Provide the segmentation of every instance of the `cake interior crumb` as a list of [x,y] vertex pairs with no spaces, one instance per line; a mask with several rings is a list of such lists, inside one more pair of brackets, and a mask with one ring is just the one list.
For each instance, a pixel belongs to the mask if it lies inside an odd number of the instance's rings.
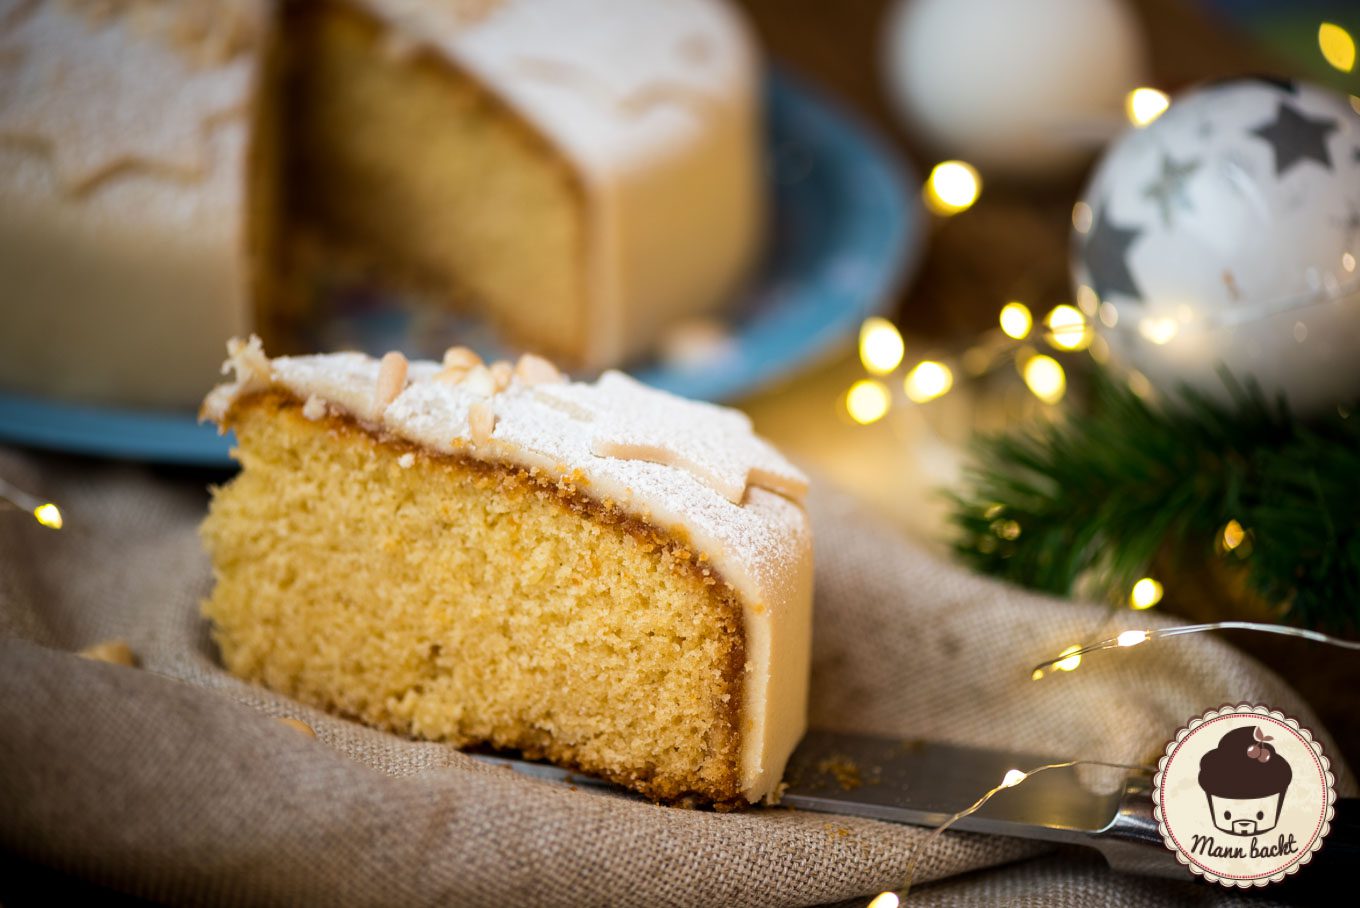
[[414,456],[406,443],[373,435],[341,415],[307,420],[301,402],[277,390],[238,400],[229,415],[244,471],[216,492],[202,533],[214,563],[216,587],[204,606],[224,662],[232,672],[310,704],[404,735],[453,743],[508,748],[620,782],[659,800],[728,804],[739,799],[739,742],[743,630],[740,604],[730,588],[705,576],[678,544],[557,484],[505,467],[437,455]]

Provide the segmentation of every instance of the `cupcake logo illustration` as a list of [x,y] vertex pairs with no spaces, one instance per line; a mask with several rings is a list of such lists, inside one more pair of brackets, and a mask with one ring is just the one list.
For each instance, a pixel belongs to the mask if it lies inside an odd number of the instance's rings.
[[1259,726],[1240,726],[1224,734],[1217,747],[1205,754],[1201,760],[1198,781],[1206,796],[1214,826],[1226,833],[1242,836],[1253,836],[1273,830],[1276,826],[1287,789],[1292,778],[1292,768],[1271,743],[1273,736],[1265,734]]
[[1264,705],[1241,704],[1212,710],[1190,720],[1167,745],[1154,780],[1154,813],[1165,843],[1190,871],[1210,881],[1242,888],[1278,882],[1307,864],[1329,831],[1335,803],[1334,778],[1320,743],[1295,720]]

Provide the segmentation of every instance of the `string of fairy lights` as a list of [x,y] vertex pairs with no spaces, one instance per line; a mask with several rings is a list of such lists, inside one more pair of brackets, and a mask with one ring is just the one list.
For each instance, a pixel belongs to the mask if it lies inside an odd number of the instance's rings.
[[[1063,302],[1050,308],[1040,322],[1044,329],[1036,337],[1034,313],[1018,299],[1005,302],[1000,308],[997,326],[952,361],[923,359],[907,367],[901,385],[909,404],[922,405],[944,396],[954,387],[955,368],[979,377],[1003,362],[1013,362],[1028,391],[1046,406],[1059,405],[1067,390],[1066,370],[1056,358],[1041,352],[1033,341],[1041,340],[1059,354],[1083,351],[1102,364],[1108,357],[1108,346],[1094,330],[1095,319],[1112,328],[1119,314],[1109,302],[1101,302],[1090,288],[1078,287],[1074,306]],[[1111,650],[1123,650],[1181,636],[1232,630],[1284,636],[1359,652],[1360,644],[1311,630],[1258,622],[1227,621],[1160,628],[1132,628],[1093,643],[1071,645],[1030,671],[1032,681],[1077,670],[1090,655]],[[858,357],[869,376],[853,383],[842,399],[843,409],[856,424],[869,425],[884,419],[898,401],[886,380],[906,362],[906,343],[897,327],[887,319],[872,316],[861,325]],[[1146,767],[1074,759],[1027,770],[1009,769],[998,784],[928,833],[913,850],[906,879],[897,889],[881,892],[867,903],[867,908],[897,908],[910,890],[921,855],[952,825],[982,808],[993,796],[1042,772],[1091,765],[1151,771]],[[982,178],[975,168],[963,161],[946,161],[934,166],[921,191],[927,210],[946,218],[971,208],[982,192]],[[1341,72],[1353,72],[1357,59],[1356,43],[1348,31],[1335,23],[1322,22],[1316,38],[1324,61]],[[1170,108],[1170,97],[1155,88],[1139,87],[1126,94],[1125,115],[1135,127],[1147,126]],[[1215,539],[1219,551],[1247,558],[1251,550],[1251,531],[1235,519],[1228,519]],[[1135,580],[1128,593],[1128,607],[1135,612],[1149,609],[1161,602],[1165,590],[1159,580],[1149,576]],[[1139,325],[1139,331],[1153,343],[1165,343],[1177,325],[1152,322]],[[1079,201],[1072,210],[1073,227],[1082,233],[1091,226],[1092,211]],[[1128,377],[1130,389],[1144,398],[1153,392],[1146,377],[1133,370]],[[993,530],[1002,538],[1018,536],[1021,527],[1000,517]],[[1360,100],[1352,96],[1352,106],[1360,112]]]
[[15,510],[29,513],[40,525],[58,531],[63,525],[63,516],[57,505],[22,490],[0,478],[0,510]]
[[937,838],[959,821],[975,813],[983,807],[995,796],[1006,789],[1015,787],[1036,775],[1055,770],[1087,766],[1151,772],[1156,768],[1134,764],[1128,764],[1094,760],[1070,760],[1041,765],[1026,771],[1011,769],[1006,772],[1000,782],[985,792],[969,806],[953,814],[942,823],[933,828],[911,855],[904,881],[897,890],[882,892],[869,902],[867,908],[896,908],[909,893],[914,880],[920,857]]
[[[1086,351],[1099,363],[1108,360],[1108,345],[1094,330],[1094,319],[1102,316],[1100,302],[1092,292],[1078,292],[1076,306],[1064,302],[1052,306],[1040,322],[1043,331],[1036,331],[1036,320],[1029,306],[1018,300],[1006,301],[999,310],[997,327],[986,332],[956,357],[918,360],[906,368],[901,384],[903,395],[911,404],[925,404],[947,395],[955,386],[957,372],[976,378],[1008,362],[1014,364],[1027,389],[1045,405],[1057,405],[1067,391],[1067,373],[1060,361],[1037,348],[1040,341],[1059,354]],[[862,322],[859,337],[859,358],[869,376],[855,381],[842,398],[843,409],[856,424],[869,425],[883,419],[896,403],[889,379],[906,361],[907,345],[898,327],[889,320],[875,315]],[[981,181],[973,167],[961,161],[947,161],[935,166],[922,191],[928,209],[945,217],[968,209],[981,192]]]
[[[898,328],[886,319],[875,317],[864,321],[860,335],[860,358],[871,377],[855,382],[843,398],[843,406],[855,423],[870,424],[886,416],[895,400],[886,379],[904,362],[905,346]],[[1095,319],[1110,327],[1118,322],[1119,313],[1109,301],[1102,302],[1090,287],[1078,287],[1074,305],[1065,302],[1053,306],[1042,320],[1045,330],[1041,338],[1058,353],[1086,351],[1098,362],[1104,362],[1109,354],[1107,343],[1092,330]],[[902,386],[908,402],[924,404],[945,395],[953,388],[956,369],[980,376],[1006,357],[989,356],[987,336],[959,356],[957,363],[923,359],[908,369]],[[921,190],[924,207],[939,217],[950,217],[973,207],[983,191],[983,180],[977,169],[966,161],[950,160],[935,164]],[[1022,345],[1010,355],[1030,391],[1044,403],[1054,405],[1064,399],[1067,375],[1061,363],[1030,345]],[[1325,62],[1341,72],[1354,71],[1357,45],[1348,31],[1333,22],[1320,23],[1316,39]],[[1159,89],[1143,86],[1127,93],[1123,110],[1130,123],[1139,128],[1149,125],[1169,109],[1172,99]],[[1030,340],[1035,323],[1031,309],[1021,301],[1008,301],[1000,308],[999,333],[1017,343]],[[1139,323],[1139,332],[1156,344],[1169,342],[1180,327],[1173,318],[1151,318]],[[1092,212],[1087,203],[1077,202],[1072,213],[1073,228],[1084,233],[1091,228]],[[1130,375],[1130,385],[1137,394],[1151,394],[1151,386],[1145,377],[1135,372]],[[1352,105],[1360,109],[1360,99],[1352,98]]]
[[1219,622],[1150,629],[1134,629],[1126,630],[1113,637],[1081,646],[1070,647],[1053,658],[1035,666],[1031,673],[1031,680],[1040,680],[1056,671],[1073,672],[1082,664],[1083,657],[1096,652],[1134,647],[1156,640],[1188,635],[1227,630],[1239,630],[1285,636],[1350,650],[1360,651],[1360,641],[1350,641],[1308,629],[1265,623],[1238,621]]
[[[1224,621],[1220,622],[1149,629],[1129,629],[1107,639],[1065,650],[1057,656],[1034,667],[1030,679],[1038,681],[1056,672],[1072,672],[1081,666],[1084,657],[1107,650],[1121,650],[1175,637],[1229,630],[1236,630],[1290,637],[1353,651],[1360,651],[1360,641],[1350,641],[1307,629],[1255,622]],[[1155,771],[1155,767],[1093,760],[1075,759],[1042,765],[1028,770],[1013,768],[1006,771],[1000,781],[968,806],[953,814],[929,832],[913,850],[903,883],[893,890],[881,892],[868,903],[867,908],[896,908],[910,891],[921,856],[937,838],[960,820],[976,812],[1001,791],[1015,787],[1040,773],[1083,766],[1097,766],[1149,773]]]
[[[1044,330],[1036,332],[1036,320],[1029,306],[1018,300],[1006,301],[999,310],[998,324],[955,358],[919,360],[906,369],[901,384],[903,395],[913,404],[924,404],[946,395],[955,385],[956,372],[978,377],[1005,362],[1013,362],[1030,392],[1046,405],[1057,405],[1065,396],[1067,385],[1066,370],[1056,358],[1040,351],[1035,342],[1041,341],[1057,353],[1087,352],[1099,362],[1108,359],[1108,345],[1094,332],[1094,320],[1118,318],[1088,287],[1078,290],[1075,306],[1066,302],[1053,305],[1039,322]],[[886,417],[896,400],[888,379],[905,363],[907,348],[901,332],[890,320],[876,316],[863,321],[859,337],[859,359],[870,376],[854,382],[843,397],[842,406],[854,422],[867,426]],[[925,208],[941,218],[956,215],[971,208],[982,194],[983,181],[975,167],[965,161],[951,160],[935,164],[921,190]],[[1149,125],[1170,107],[1170,97],[1155,88],[1139,87],[1128,93],[1124,110],[1130,122],[1139,127]],[[1090,210],[1079,202],[1072,215],[1079,229],[1083,219],[1089,222]]]
[[[867,375],[853,382],[841,398],[840,406],[853,423],[867,426],[885,419],[896,405],[927,405],[949,394],[956,387],[956,374],[976,379],[1008,364],[1013,365],[1028,392],[1048,408],[1062,403],[1068,390],[1067,370],[1058,357],[1083,352],[1100,364],[1108,361],[1109,345],[1094,329],[1097,320],[1108,326],[1117,323],[1118,313],[1108,301],[1102,302],[1090,287],[1079,286],[1074,301],[1052,304],[1039,319],[1027,303],[1009,299],[999,309],[996,324],[956,355],[908,361],[908,343],[892,320],[875,315],[862,322],[858,340],[859,360]],[[944,218],[972,207],[982,191],[982,179],[975,168],[963,161],[944,161],[933,168],[921,191],[927,209]],[[1170,97],[1155,88],[1137,87],[1126,95],[1125,114],[1134,126],[1147,126],[1170,108]],[[1139,577],[1128,590],[1127,605],[1136,611],[1151,608],[1163,600],[1164,586],[1153,576]],[[1245,557],[1251,553],[1250,533],[1235,519],[1226,521],[1217,540],[1219,551]],[[1146,398],[1154,393],[1149,380],[1135,370],[1129,370],[1127,380],[1132,391]],[[1015,539],[1023,528],[999,516],[993,527],[998,539]],[[1343,57],[1327,53],[1327,41],[1349,36],[1325,23],[1318,39],[1330,61]],[[1077,230],[1090,227],[1091,211],[1084,202],[1075,204],[1072,223]],[[1154,323],[1139,326],[1146,337],[1165,340],[1170,327]],[[901,370],[900,393],[893,378]]]

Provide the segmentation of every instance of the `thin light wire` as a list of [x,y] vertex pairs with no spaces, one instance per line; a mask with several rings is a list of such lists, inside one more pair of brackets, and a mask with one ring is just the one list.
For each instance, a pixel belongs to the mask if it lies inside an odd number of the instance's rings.
[[13,509],[27,512],[42,525],[50,529],[57,530],[62,529],[63,519],[60,509],[54,504],[24,491],[0,478],[0,511]]
[[[1330,636],[1317,631],[1275,624],[1238,621],[1217,622],[1146,630],[1131,630],[1117,636],[1084,646],[1076,650],[1039,664],[1032,671],[1031,676],[1036,680],[1048,674],[1062,662],[1094,652],[1112,649],[1127,648],[1157,639],[1222,630],[1242,630],[1297,638],[1345,649],[1360,651],[1360,641],[1352,641]],[[1144,637],[1133,642],[1120,642],[1126,635],[1142,633]]]
[[1129,764],[1092,760],[1072,760],[1042,765],[1023,773],[1019,780],[1009,781],[1010,774],[1000,783],[986,792],[968,807],[952,815],[941,824],[933,828],[913,852],[905,880],[896,892],[900,899],[905,899],[913,884],[920,857],[938,837],[956,823],[978,811],[999,792],[1022,784],[1037,774],[1052,770],[1080,766],[1094,766],[1151,772],[1156,768],[1139,764]]
[[31,512],[45,503],[43,500],[20,489],[0,478],[0,505],[5,505],[17,509]]

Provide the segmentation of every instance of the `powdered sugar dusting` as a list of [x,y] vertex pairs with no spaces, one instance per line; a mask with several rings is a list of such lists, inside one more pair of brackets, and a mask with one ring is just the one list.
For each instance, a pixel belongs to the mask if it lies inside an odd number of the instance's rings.
[[591,452],[599,456],[652,462],[684,469],[737,505],[743,501],[749,485],[758,485],[801,502],[807,490],[807,478],[753,432],[749,418],[740,411],[681,398],[647,387],[621,372],[608,371],[593,385],[578,384],[548,387],[540,394],[587,412],[598,424],[593,431]]
[[[428,449],[537,469],[555,478],[578,477],[582,492],[688,540],[718,567],[725,578],[754,601],[778,601],[782,564],[811,546],[801,501],[807,479],[753,431],[749,419],[737,410],[684,399],[650,388],[621,373],[608,371],[595,383],[530,384],[515,376],[503,391],[488,396],[484,383],[436,381],[440,363],[412,361],[406,386],[379,415],[377,396],[380,362],[359,352],[267,359],[274,382],[305,401],[314,413],[320,402]],[[253,343],[233,346],[233,366],[251,380],[226,387],[232,397],[260,387],[260,349]],[[222,421],[226,402],[221,401],[209,417]],[[472,432],[473,415],[482,431]]]

